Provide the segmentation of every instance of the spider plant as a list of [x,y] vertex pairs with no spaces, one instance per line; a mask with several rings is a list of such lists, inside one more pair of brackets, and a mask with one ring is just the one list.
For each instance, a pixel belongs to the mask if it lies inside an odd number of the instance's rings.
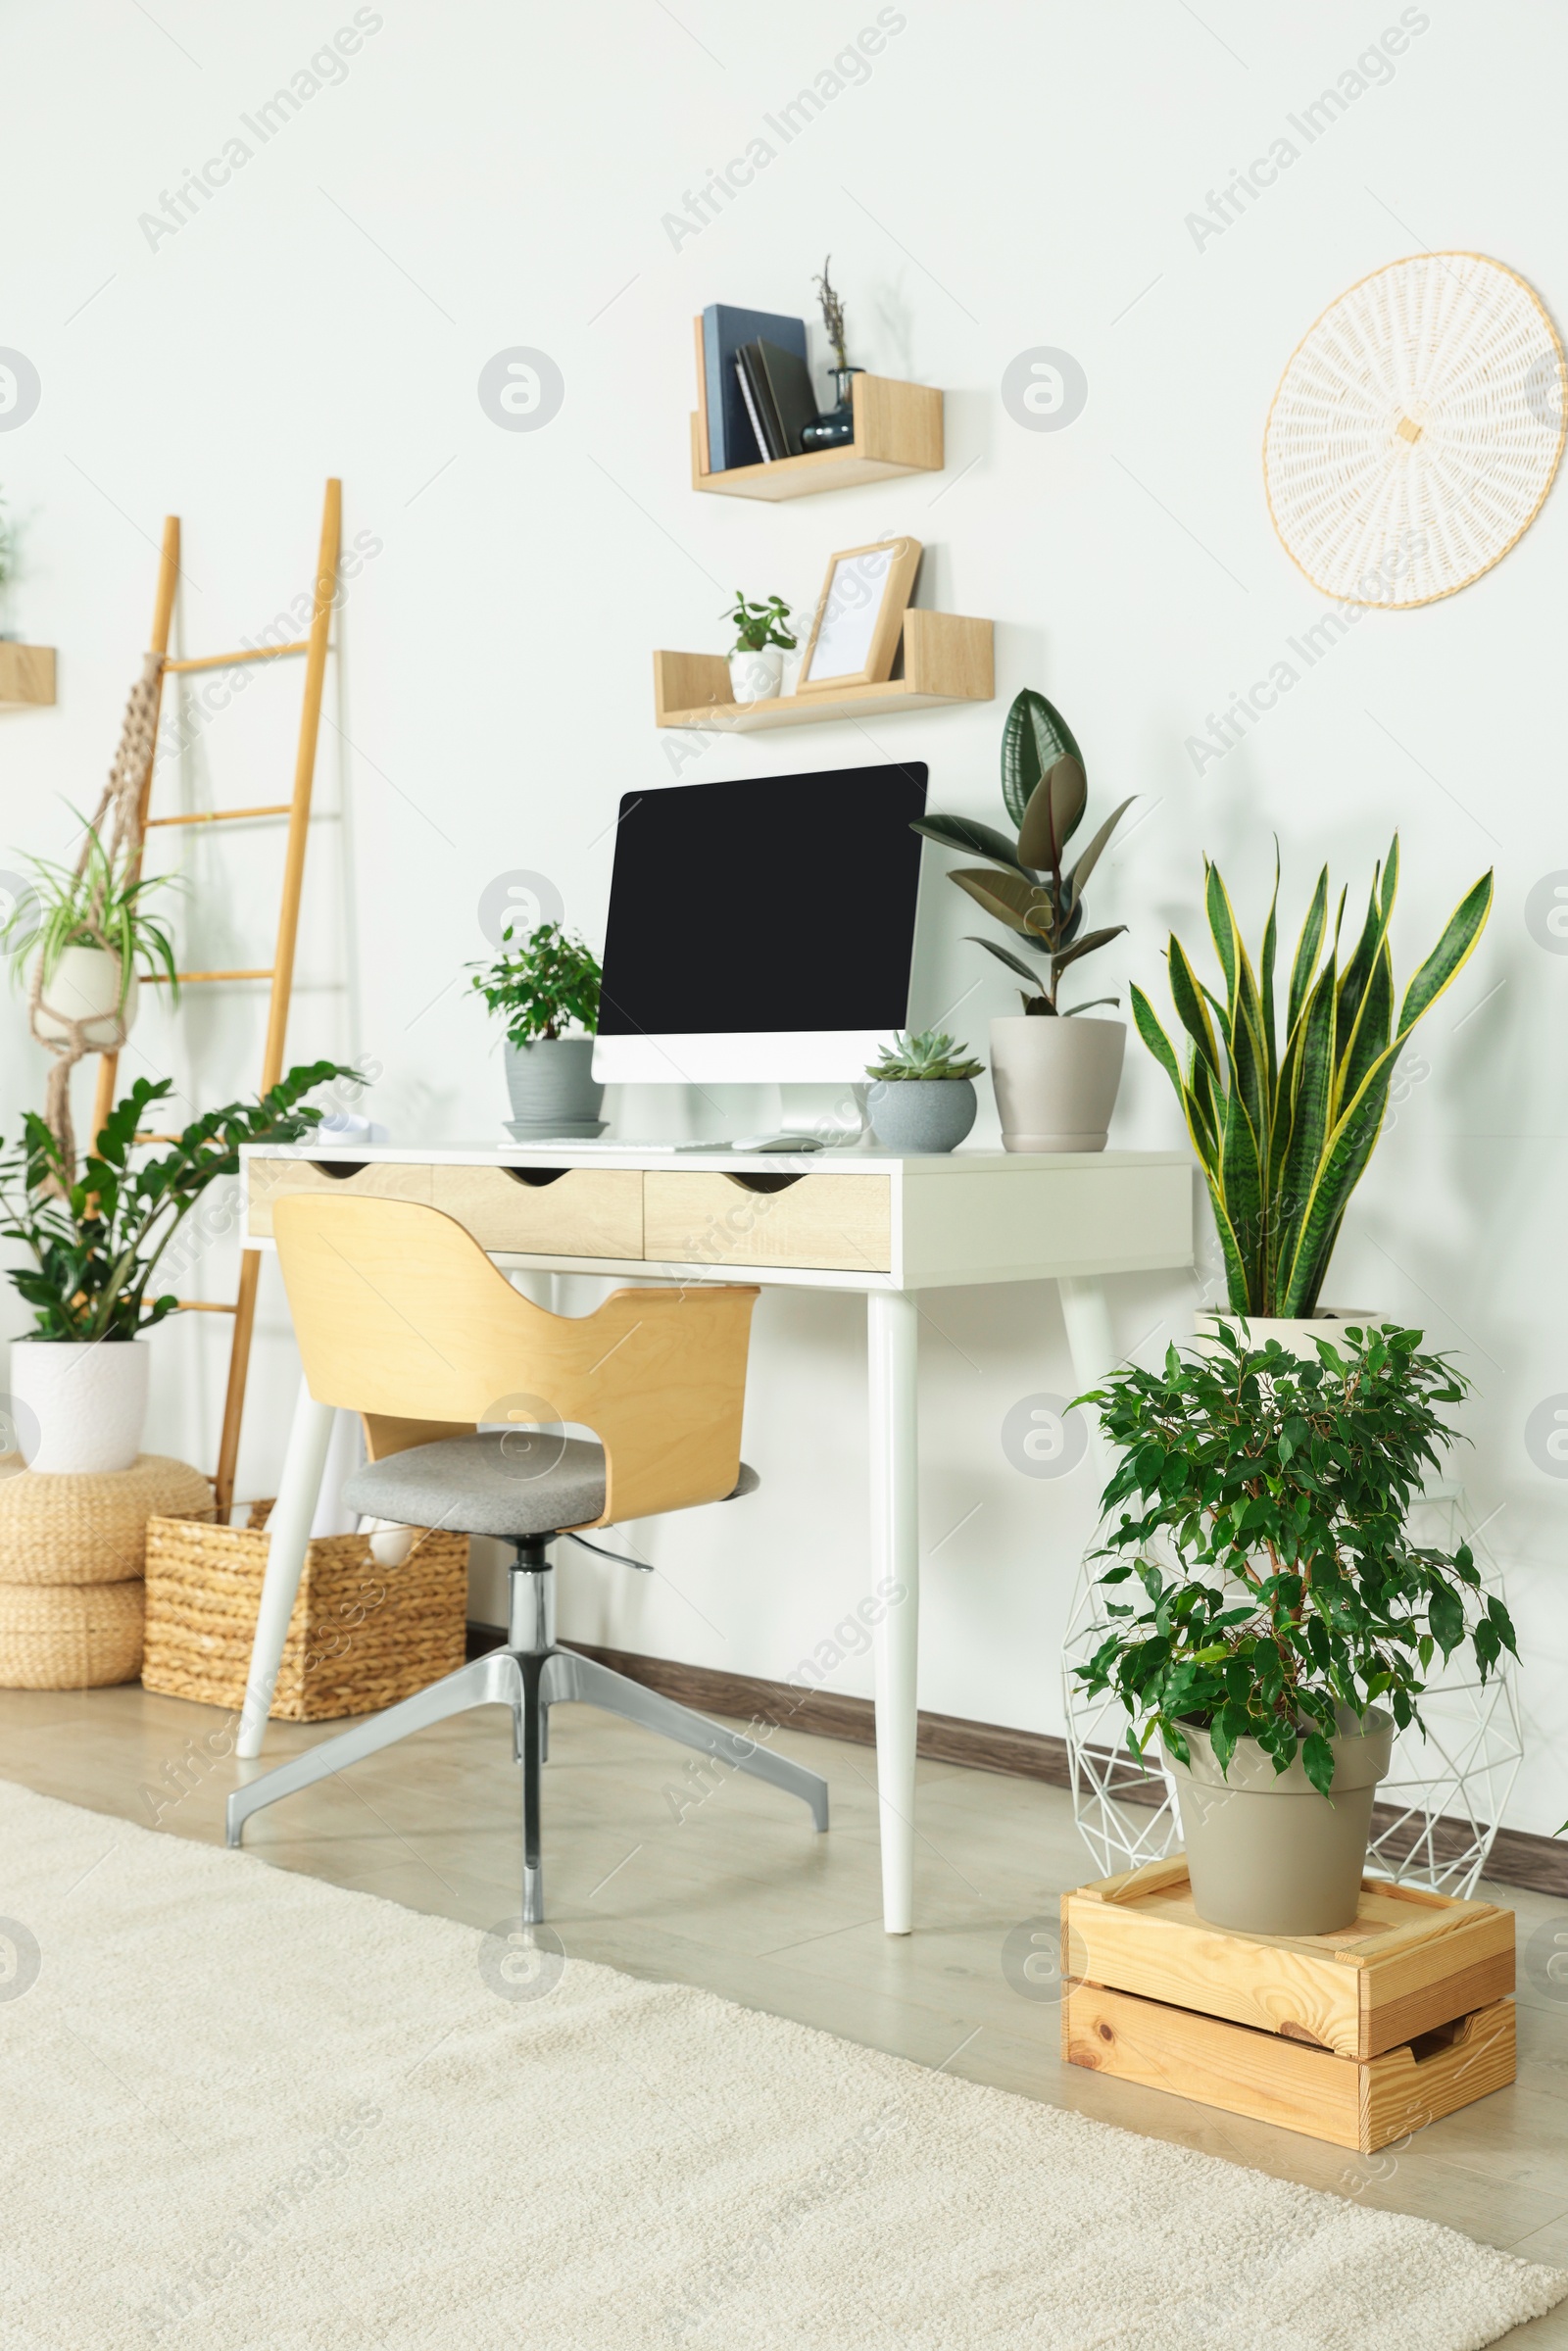
[[1468,960],[1488,917],[1494,893],[1491,870],[1473,884],[1404,991],[1397,1009],[1389,932],[1398,880],[1399,843],[1396,833],[1385,863],[1375,867],[1362,931],[1342,969],[1339,951],[1347,898],[1342,890],[1327,953],[1329,873],[1322,868],[1290,968],[1283,1045],[1275,1032],[1279,863],[1262,940],[1259,985],[1219,870],[1205,858],[1205,909],[1225,991],[1219,996],[1199,979],[1179,940],[1169,937],[1168,967],[1172,1000],[1188,1044],[1186,1071],[1143,990],[1130,989],[1136,1026],[1177,1092],[1213,1204],[1233,1312],[1293,1319],[1313,1315],[1348,1205],[1380,1135],[1394,1066],[1411,1031]]
[[23,979],[35,957],[41,957],[43,986],[47,988],[67,951],[74,947],[96,949],[119,956],[119,1004],[122,1009],[138,963],[149,974],[165,975],[175,998],[178,992],[173,944],[165,922],[147,911],[143,901],[155,890],[180,886],[176,877],[139,874],[126,857],[112,857],[95,826],[88,825],[81,861],[75,869],[37,856],[24,859],[34,877],[32,889],[19,899],[0,935],[0,948],[11,955],[14,978]]

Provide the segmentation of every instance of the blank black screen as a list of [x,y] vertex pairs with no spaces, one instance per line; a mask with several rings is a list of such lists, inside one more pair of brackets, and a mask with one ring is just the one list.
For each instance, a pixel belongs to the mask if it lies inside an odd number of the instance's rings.
[[924,813],[928,767],[912,763],[674,787],[622,797],[607,927],[599,1033],[616,1036],[901,1028],[906,1017],[921,847],[910,823]]

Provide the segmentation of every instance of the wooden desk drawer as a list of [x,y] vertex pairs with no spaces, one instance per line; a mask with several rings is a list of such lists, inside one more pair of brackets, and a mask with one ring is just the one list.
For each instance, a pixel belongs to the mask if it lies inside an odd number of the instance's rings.
[[755,1193],[734,1178],[720,1173],[649,1171],[644,1176],[644,1253],[649,1260],[859,1271],[891,1271],[891,1183],[884,1175],[806,1174],[779,1191]]
[[640,1170],[573,1168],[552,1176],[547,1183],[530,1183],[506,1168],[493,1166],[436,1166],[433,1171],[433,1204],[459,1220],[487,1250],[637,1260],[643,1256],[643,1178]]
[[270,1239],[273,1231],[271,1209],[273,1200],[286,1194],[336,1194],[430,1203],[432,1169],[427,1165],[385,1162],[367,1163],[342,1176],[322,1172],[329,1162],[316,1163],[306,1160],[258,1158],[246,1162],[249,1204],[249,1233],[254,1238]]

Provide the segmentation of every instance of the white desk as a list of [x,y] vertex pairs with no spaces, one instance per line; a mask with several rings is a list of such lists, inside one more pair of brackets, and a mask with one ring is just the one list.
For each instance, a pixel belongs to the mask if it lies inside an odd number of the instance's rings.
[[[1058,1284],[1077,1384],[1088,1389],[1110,1369],[1114,1351],[1101,1276],[1193,1262],[1192,1165],[1186,1152],[1028,1155],[977,1151],[918,1157],[858,1149],[793,1158],[488,1147],[425,1149],[302,1145],[243,1151],[248,1246],[270,1248],[270,1204],[283,1191],[333,1191],[425,1201],[457,1217],[500,1266],[672,1282],[731,1279],[865,1294],[868,1317],[870,1581],[902,1585],[906,1596],[885,1614],[875,1633],[876,1735],[885,1929],[898,1935],[911,1930],[919,1565],[915,1293],[931,1288],[1053,1279]],[[237,1753],[259,1755],[321,1480],[334,1417],[301,1383],[279,1490]]]

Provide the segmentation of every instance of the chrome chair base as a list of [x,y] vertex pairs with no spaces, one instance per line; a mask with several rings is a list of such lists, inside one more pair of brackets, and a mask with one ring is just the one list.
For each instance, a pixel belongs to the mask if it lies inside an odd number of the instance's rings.
[[229,1848],[241,1845],[245,1822],[255,1813],[336,1773],[428,1726],[483,1705],[507,1705],[513,1715],[514,1750],[521,1772],[523,1823],[522,1921],[538,1925],[544,1918],[540,1826],[540,1782],[548,1741],[548,1710],[557,1703],[581,1702],[602,1708],[770,1784],[808,1804],[819,1835],[828,1829],[828,1788],[823,1778],[594,1660],[554,1643],[551,1568],[529,1565],[513,1569],[509,1643],[466,1665],[444,1680],[337,1735],[233,1791],[227,1799],[225,1837]]

